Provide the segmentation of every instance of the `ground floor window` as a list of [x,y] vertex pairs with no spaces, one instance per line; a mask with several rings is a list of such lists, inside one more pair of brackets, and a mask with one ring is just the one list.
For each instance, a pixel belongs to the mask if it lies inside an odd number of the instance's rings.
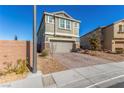
[[117,54],[118,53],[124,53],[124,48],[115,48]]

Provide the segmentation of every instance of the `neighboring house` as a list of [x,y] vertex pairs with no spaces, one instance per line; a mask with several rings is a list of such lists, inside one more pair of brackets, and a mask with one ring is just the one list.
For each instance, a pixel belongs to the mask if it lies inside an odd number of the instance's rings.
[[91,49],[91,45],[90,44],[89,39],[95,36],[96,38],[97,36],[97,38],[99,42],[98,41],[99,45],[99,49],[100,51],[103,46],[102,45],[103,38],[102,35],[102,30],[101,32],[102,28],[103,27],[99,27],[90,32],[80,37],[80,44],[81,48],[86,49]]
[[88,39],[92,37],[94,35],[98,37],[100,46],[100,49],[112,51],[114,53],[118,51],[119,50],[124,50],[124,20],[119,20],[121,21],[115,22],[107,26],[103,27],[99,27],[96,29],[88,33],[87,34],[80,37],[80,43],[81,47],[87,49],[91,49],[91,47]]
[[69,52],[73,49],[75,48],[79,48],[80,47],[79,34],[79,27],[80,21],[77,20],[72,17],[65,12],[64,11],[61,11],[57,12],[51,12],[53,13],[44,12],[41,22],[37,35],[38,39],[37,37],[38,47],[38,51],[40,52],[44,49],[52,49],[50,50],[54,49],[54,52],[58,53],[65,52]]

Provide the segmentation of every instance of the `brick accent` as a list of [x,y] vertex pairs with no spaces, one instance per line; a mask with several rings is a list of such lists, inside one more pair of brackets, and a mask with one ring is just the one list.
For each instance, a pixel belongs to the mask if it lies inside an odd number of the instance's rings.
[[4,66],[5,61],[6,62],[9,63],[9,62],[13,64],[16,64],[18,59],[26,60],[28,57],[28,60],[31,64],[32,60],[32,46],[30,41],[13,41],[9,40],[11,41],[7,40],[1,40],[0,43],[0,68],[1,70]]

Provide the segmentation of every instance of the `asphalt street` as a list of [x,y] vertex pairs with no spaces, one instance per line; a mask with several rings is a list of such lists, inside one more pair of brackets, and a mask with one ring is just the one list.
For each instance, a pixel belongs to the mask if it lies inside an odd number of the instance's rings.
[[109,87],[107,88],[124,88],[124,82],[123,82],[116,84]]

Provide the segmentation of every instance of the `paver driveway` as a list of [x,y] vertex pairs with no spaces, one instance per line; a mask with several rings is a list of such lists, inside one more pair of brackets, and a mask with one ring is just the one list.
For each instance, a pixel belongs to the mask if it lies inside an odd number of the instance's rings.
[[108,60],[96,57],[84,54],[74,53],[59,53],[54,55],[55,57],[58,61],[59,62],[69,69],[81,67],[93,65],[99,64],[103,64],[113,62],[113,61]]

